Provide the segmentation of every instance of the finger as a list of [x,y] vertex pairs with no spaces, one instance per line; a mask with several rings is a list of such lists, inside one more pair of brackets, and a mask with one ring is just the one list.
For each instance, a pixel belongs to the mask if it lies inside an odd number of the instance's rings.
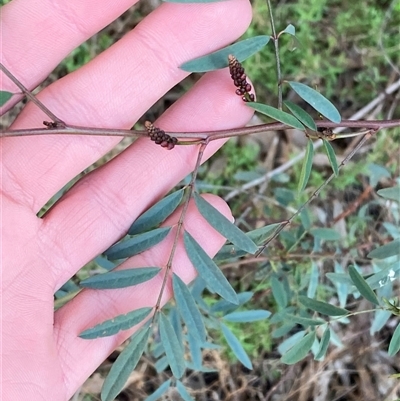
[[[75,299],[55,313],[55,335],[62,365],[68,395],[71,396],[82,383],[113,350],[142,325],[137,325],[134,330],[125,331],[113,336],[91,340],[83,340],[78,337],[80,332],[115,316],[144,307],[155,306],[165,271],[164,269],[160,274],[148,282],[127,289],[98,291],[92,290],[84,290]],[[212,257],[225,241],[223,237],[210,227],[196,209],[195,204],[190,204],[184,227]],[[174,233],[172,233],[161,243],[155,247],[125,262],[120,268],[130,268],[148,266],[165,266],[172,246]],[[195,278],[196,273],[186,254],[182,240],[180,240],[177,249],[173,264],[173,271],[183,280],[188,283]],[[231,218],[231,214],[223,201],[215,196],[206,196],[206,199],[227,216]],[[163,306],[171,296],[171,283],[168,283],[162,299]],[[176,224],[179,218],[179,209],[166,223],[166,225]]]
[[[163,94],[187,75],[177,67],[189,59],[209,52],[229,43],[242,33],[250,21],[251,9],[247,0],[234,0],[227,2],[193,5],[163,4],[121,40],[86,66],[51,85],[39,94],[39,99],[60,118],[71,124],[104,127],[129,128]],[[71,179],[113,147],[119,139],[112,138],[58,136],[47,137],[9,138],[3,142],[4,165],[3,186],[10,196],[26,204],[35,212],[55,193]],[[46,116],[34,106],[28,105],[12,128],[26,128],[40,125]],[[190,20],[190,24],[178,22]],[[18,177],[17,187],[14,177]]]
[[[28,88],[33,89],[48,76],[53,69],[76,47],[110,23],[138,0],[115,0],[111,8],[108,0],[88,0],[84,1],[76,0],[67,1],[57,0],[50,1],[46,0],[14,0],[1,8],[0,21],[2,34],[7,40],[2,43],[2,57],[4,65]],[[14,92],[20,91],[7,77],[2,80],[2,89]],[[7,110],[17,101],[19,97],[15,97],[7,105]]]
[[[140,139],[119,156],[106,165],[87,176],[68,192],[56,206],[44,219],[40,237],[51,238],[53,242],[46,243],[41,249],[58,249],[57,253],[48,254],[48,262],[53,270],[52,276],[56,277],[55,290],[68,280],[83,265],[102,252],[126,233],[131,223],[147,208],[166,193],[194,169],[198,152],[198,146],[177,146],[170,152],[146,139]],[[206,74],[189,92],[164,113],[156,124],[165,129],[178,130],[206,130],[230,128],[246,124],[254,113],[236,94],[227,69]],[[219,148],[224,141],[213,141],[207,146],[204,157],[204,161]]]

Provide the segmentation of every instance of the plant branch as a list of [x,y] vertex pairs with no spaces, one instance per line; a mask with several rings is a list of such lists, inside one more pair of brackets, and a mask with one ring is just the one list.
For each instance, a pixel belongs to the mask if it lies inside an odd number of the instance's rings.
[[10,72],[1,62],[0,64],[0,68],[4,73],[28,98],[30,100],[60,127],[64,127],[66,124],[53,113],[41,102]]
[[[196,164],[192,174],[192,177],[188,186],[189,189],[186,195],[185,201],[177,224],[177,228],[173,244],[170,255],[168,260],[159,295],[155,306],[156,312],[159,311],[161,307],[162,296],[164,292],[172,267],[173,260],[177,247],[180,236],[182,231],[184,220],[186,216],[189,204],[193,194],[195,182],[197,175],[204,153],[204,151],[209,142],[206,140],[201,143],[197,158]],[[156,317],[156,313],[152,317],[152,324]]]
[[[105,136],[136,137],[142,136],[147,137],[149,136],[146,130],[134,130],[106,128],[86,127],[70,125],[65,124],[65,126],[60,126],[44,128],[38,128],[14,130],[5,129],[0,132],[0,137],[14,137],[40,135],[82,135]],[[168,135],[184,139],[193,139],[202,140],[206,139],[210,141],[232,137],[272,131],[293,129],[293,127],[279,122],[263,124],[254,126],[215,131],[185,132],[166,132]],[[392,120],[368,120],[362,121],[344,120],[339,123],[335,123],[325,120],[315,120],[315,123],[318,128],[328,128],[333,129],[339,127],[357,129],[378,130],[388,128],[400,127],[400,119]]]
[[275,51],[276,67],[277,71],[278,93],[278,110],[282,110],[283,97],[282,94],[282,80],[280,60],[279,51],[279,37],[276,33],[274,19],[270,0],[267,0],[270,21],[271,25],[272,33],[272,37],[274,45]]
[[[336,174],[332,173],[323,184],[318,187],[306,202],[287,220],[283,221],[281,225],[276,229],[274,233],[259,249],[255,255],[255,257],[259,256],[263,252],[270,242],[272,242],[279,235],[281,231],[293,221],[295,217],[299,215],[319,194],[334,177],[335,179],[335,175]],[[376,130],[371,130],[370,132],[364,135],[364,136],[354,149],[345,157],[338,167],[340,171],[340,169],[347,164],[354,155],[364,144],[369,138],[377,132]]]

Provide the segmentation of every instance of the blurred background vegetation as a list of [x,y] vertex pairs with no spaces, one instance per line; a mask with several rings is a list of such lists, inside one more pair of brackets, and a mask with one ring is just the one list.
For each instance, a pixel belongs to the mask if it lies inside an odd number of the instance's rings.
[[[271,285],[271,278],[277,278],[293,297],[287,301],[296,306],[296,297],[309,284],[311,272],[318,272],[319,282],[315,290],[317,299],[335,302],[340,296],[340,288],[324,278],[325,272],[344,272],[349,263],[354,263],[370,272],[372,263],[366,256],[371,250],[399,235],[399,204],[387,202],[376,195],[376,190],[400,183],[399,156],[400,128],[381,131],[369,142],[325,189],[311,207],[272,243],[260,261],[247,258],[222,262],[221,268],[237,291],[254,291],[249,307],[278,311],[279,306]],[[210,350],[204,357],[217,371],[192,375],[186,380],[197,400],[337,400],[390,401],[400,399],[400,382],[389,375],[400,372],[400,358],[389,358],[385,352],[397,319],[390,319],[374,333],[370,329],[377,315],[363,314],[334,326],[337,333],[336,346],[331,347],[324,361],[319,363],[309,359],[289,367],[280,363],[277,348],[286,337],[278,337],[275,327],[268,321],[229,326],[242,341],[256,368],[250,372],[240,366],[227,350]],[[296,29],[296,37],[281,35],[280,46],[283,79],[303,82],[317,89],[335,104],[344,118],[348,118],[379,96],[387,88],[400,79],[400,2],[393,0],[374,1],[320,0],[283,0],[273,2],[276,27],[279,32],[292,23]],[[322,152],[317,151],[310,181],[304,193],[296,193],[301,163],[278,172],[257,186],[252,183],[287,162],[305,148],[304,134],[290,130],[231,140],[200,169],[199,189],[218,194],[228,200],[239,226],[246,231],[288,219],[331,173],[328,160]],[[118,19],[72,52],[54,71],[43,86],[77,69],[105,50],[138,24],[160,1],[153,0],[135,5]],[[247,74],[253,82],[259,101],[277,106],[277,79],[273,46],[271,41],[267,47],[244,63]],[[118,400],[141,400],[166,379],[155,373],[154,361],[147,356]],[[200,77],[194,74],[175,87],[154,105],[139,122],[138,127],[147,119],[154,121]],[[253,0],[253,22],[243,38],[272,33],[265,0]],[[398,91],[385,97],[363,118],[368,119],[400,118],[400,95]],[[115,355],[111,355],[74,398],[78,400],[97,400],[104,375]],[[339,162],[357,145],[359,138],[337,140],[333,143]],[[311,228],[333,228],[341,234],[341,241],[325,240],[311,234]],[[345,298],[346,307],[352,310],[366,309],[366,304],[350,296]],[[284,98],[293,101],[313,113],[288,87],[284,85]],[[129,145],[129,141],[123,141],[102,163]],[[87,277],[94,264],[79,272],[79,280]],[[397,279],[390,290],[397,293],[400,287]],[[216,342],[225,343],[222,335],[215,332]],[[251,123],[257,124],[265,120],[256,116]],[[214,303],[212,295],[206,302]]]

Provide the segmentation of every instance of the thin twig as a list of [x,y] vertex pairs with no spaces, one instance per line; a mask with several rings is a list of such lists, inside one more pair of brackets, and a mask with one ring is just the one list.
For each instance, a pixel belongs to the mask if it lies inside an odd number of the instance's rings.
[[[322,185],[320,185],[317,189],[303,205],[298,209],[296,213],[292,215],[289,219],[284,221],[275,231],[273,235],[261,246],[255,255],[255,257],[259,256],[263,252],[270,242],[272,242],[280,233],[287,226],[311,203],[328,184],[331,181],[335,178],[335,174],[333,172],[325,181]],[[371,130],[368,134],[365,135],[359,143],[343,160],[338,167],[339,170],[349,162],[354,155],[364,144],[376,131]]]
[[186,216],[189,204],[193,194],[194,190],[195,182],[197,175],[204,153],[204,151],[209,141],[206,140],[201,143],[197,158],[196,164],[193,172],[192,177],[188,186],[189,189],[186,195],[185,201],[177,224],[177,228],[173,244],[169,258],[167,264],[160,291],[155,307],[156,313],[153,315],[152,322],[153,323],[156,317],[157,312],[160,310],[162,297],[172,268],[173,259],[175,254],[181,233],[183,226],[184,220]]
[[51,119],[61,127],[65,126],[65,123],[60,119],[53,113],[40,101],[13,75],[1,62],[0,64],[0,68],[4,73],[14,84],[18,86],[21,91],[40,109]]
[[268,7],[269,13],[269,17],[271,25],[272,33],[272,37],[274,45],[275,51],[276,67],[277,71],[278,93],[278,109],[282,109],[283,98],[282,93],[282,81],[280,61],[279,50],[279,37],[277,36],[275,26],[273,14],[270,0],[267,0]]

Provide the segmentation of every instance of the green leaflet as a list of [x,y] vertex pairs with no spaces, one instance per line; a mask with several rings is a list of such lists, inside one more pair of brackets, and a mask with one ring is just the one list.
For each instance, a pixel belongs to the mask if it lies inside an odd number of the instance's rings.
[[394,332],[389,345],[388,352],[389,356],[394,356],[400,349],[400,324],[398,324]]
[[267,35],[260,35],[236,43],[212,53],[187,62],[180,66],[181,69],[188,72],[205,72],[224,68],[228,66],[228,56],[231,55],[235,56],[240,63],[256,53],[268,43],[271,37]]
[[327,326],[321,339],[320,346],[318,351],[315,357],[315,360],[322,360],[326,354],[326,352],[327,352],[330,340],[330,330],[329,326]]
[[314,342],[316,334],[314,330],[305,336],[284,354],[281,359],[282,362],[289,365],[294,364],[306,357],[312,346]]
[[184,189],[181,189],[167,196],[158,202],[141,215],[132,225],[128,231],[128,235],[133,235],[145,232],[146,231],[157,226],[161,223],[175,211],[177,207],[180,203],[183,197]]
[[258,248],[250,238],[216,209],[198,194],[194,193],[195,202],[198,209],[201,214],[213,228],[226,238],[233,244],[240,249],[252,254],[257,253]]
[[142,328],[131,337],[131,341],[127,347],[122,352],[112,366],[109,373],[104,382],[101,394],[102,401],[112,401],[120,393],[131,373],[136,366],[145,348],[150,332],[150,328]]
[[392,256],[400,255],[400,239],[396,239],[384,245],[377,248],[370,252],[367,256],[370,258],[381,259],[385,259]]
[[155,267],[145,267],[143,268],[138,268],[113,271],[91,277],[80,282],[81,287],[96,289],[110,289],[123,288],[139,284],[149,280],[156,276],[161,270],[161,268]]
[[285,317],[285,321],[290,322],[295,322],[304,326],[304,327],[321,325],[326,323],[325,321],[318,319],[313,319],[287,313],[283,316]]
[[162,344],[164,348],[169,365],[173,374],[177,378],[181,378],[183,375],[186,367],[185,365],[184,352],[182,344],[178,340],[175,332],[173,327],[166,316],[162,313],[160,313],[159,327],[161,340]]
[[295,28],[292,24],[288,24],[286,28],[281,32],[283,33],[287,33],[293,36],[295,36]]
[[243,311],[233,312],[226,315],[222,318],[225,320],[232,322],[242,323],[263,320],[267,318],[271,315],[271,312],[264,310],[249,310],[247,311]]
[[104,252],[108,259],[112,260],[121,259],[127,258],[133,256],[142,252],[148,249],[162,241],[168,234],[172,227],[163,227],[141,234],[137,235],[132,238],[120,242],[114,245]]
[[168,380],[161,384],[159,388],[152,394],[145,399],[144,401],[155,401],[159,399],[168,389],[171,385],[171,379],[168,379]]
[[299,106],[292,102],[288,101],[284,101],[284,104],[299,121],[307,127],[311,129],[313,131],[317,131],[317,127],[312,116],[305,111]]
[[104,322],[86,330],[85,330],[79,334],[79,337],[85,339],[93,339],[101,337],[111,336],[117,333],[122,330],[126,330],[134,326],[142,321],[149,315],[153,308],[151,307],[145,307],[133,311],[126,314],[119,315],[112,319],[104,321]]
[[307,142],[307,145],[306,152],[301,171],[300,176],[300,178],[298,186],[298,192],[300,192],[304,191],[310,176],[312,168],[314,152],[313,142],[309,139]]
[[264,104],[252,102],[245,103],[250,107],[263,114],[277,121],[279,121],[285,124],[303,131],[305,129],[302,123],[296,118],[292,115],[270,106]]
[[339,169],[336,157],[336,155],[332,146],[328,140],[324,139],[323,140],[323,144],[331,166],[335,176],[337,177],[339,173]]
[[204,324],[202,315],[200,312],[192,295],[185,283],[175,274],[173,274],[173,284],[174,296],[177,304],[177,308],[182,318],[186,325],[188,332],[198,339],[198,341],[202,342],[206,341],[206,330]]
[[330,228],[315,228],[310,230],[310,234],[323,240],[330,241],[340,240],[341,238],[340,234],[334,229]]
[[351,265],[350,267],[349,265],[349,274],[352,281],[355,286],[363,297],[372,303],[379,306],[379,302],[375,294],[371,288],[369,286],[365,280],[358,272],[355,267]]
[[336,108],[331,102],[318,92],[304,84],[292,81],[287,82],[297,94],[304,100],[312,106],[312,107],[329,120],[335,123],[340,123],[341,119],[340,114]]
[[0,91],[0,107],[4,105],[13,95],[13,93],[6,91]]
[[229,346],[239,361],[248,369],[253,369],[252,363],[251,362],[243,347],[240,342],[228,328],[228,327],[223,324],[221,324],[221,326],[222,332]]
[[305,296],[299,296],[298,298],[301,303],[308,308],[319,313],[330,316],[339,316],[348,314],[350,312],[345,309],[337,307],[328,303],[323,302],[315,300]]
[[202,279],[206,282],[209,289],[215,292],[228,301],[237,305],[238,301],[236,293],[219,268],[195,240],[188,232],[184,232],[184,242],[186,251],[190,260]]
[[395,187],[386,188],[378,190],[377,193],[380,196],[384,198],[400,202],[400,186],[393,186]]
[[287,305],[288,300],[286,292],[281,282],[274,276],[271,279],[271,283],[272,293],[274,297],[274,298],[278,305],[280,309],[284,309]]
[[176,387],[180,395],[184,401],[195,401],[191,396],[185,387],[182,383],[182,382],[178,380],[176,383]]

